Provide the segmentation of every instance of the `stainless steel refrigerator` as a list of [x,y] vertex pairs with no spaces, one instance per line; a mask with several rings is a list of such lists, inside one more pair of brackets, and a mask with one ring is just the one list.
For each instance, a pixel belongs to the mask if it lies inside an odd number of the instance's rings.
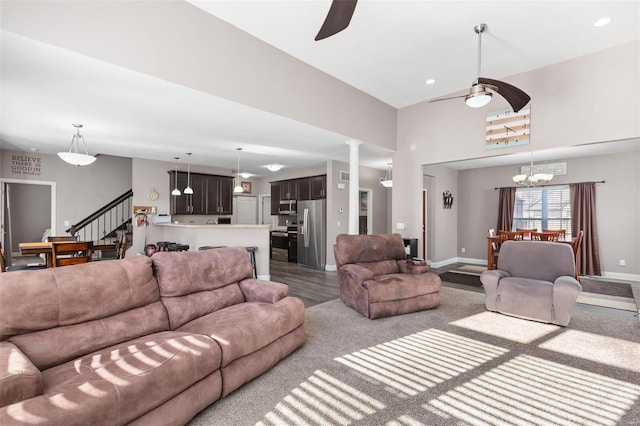
[[325,269],[326,259],[326,199],[319,200],[298,201],[297,211],[298,233],[297,247],[298,265],[321,269]]

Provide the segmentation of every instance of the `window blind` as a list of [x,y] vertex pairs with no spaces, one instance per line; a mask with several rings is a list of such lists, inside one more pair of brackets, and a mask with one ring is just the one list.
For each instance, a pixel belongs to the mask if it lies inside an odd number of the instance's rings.
[[571,236],[570,201],[569,189],[568,185],[559,185],[555,186],[548,186],[540,188],[517,188],[516,193],[516,199],[514,209],[513,229],[519,228],[526,229],[536,229],[540,232],[542,229],[561,230],[565,230],[567,238]]

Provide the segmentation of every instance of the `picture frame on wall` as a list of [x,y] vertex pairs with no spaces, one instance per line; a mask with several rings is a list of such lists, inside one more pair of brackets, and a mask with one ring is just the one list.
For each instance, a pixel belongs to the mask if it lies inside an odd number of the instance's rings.
[[243,193],[251,193],[252,191],[252,183],[248,181],[242,181],[241,184],[242,190],[243,188]]

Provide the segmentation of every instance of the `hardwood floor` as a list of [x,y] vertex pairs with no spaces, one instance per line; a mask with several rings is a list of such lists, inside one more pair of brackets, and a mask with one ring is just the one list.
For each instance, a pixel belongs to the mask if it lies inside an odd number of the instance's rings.
[[270,265],[270,272],[272,281],[283,283],[289,285],[289,294],[303,300],[305,307],[309,307],[334,299],[339,298],[339,289],[337,277],[337,272],[329,272],[306,267],[301,267],[294,263],[271,260]]

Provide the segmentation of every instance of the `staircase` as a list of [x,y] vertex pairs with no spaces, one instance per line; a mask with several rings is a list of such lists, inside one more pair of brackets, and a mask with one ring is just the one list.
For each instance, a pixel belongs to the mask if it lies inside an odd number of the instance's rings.
[[[65,231],[83,241],[93,241],[93,251],[102,257],[118,257],[118,252],[126,250],[132,239],[128,230],[132,221],[132,207],[133,191],[131,189],[126,192],[77,223],[72,225]],[[119,247],[120,241],[125,241],[126,247]]]

